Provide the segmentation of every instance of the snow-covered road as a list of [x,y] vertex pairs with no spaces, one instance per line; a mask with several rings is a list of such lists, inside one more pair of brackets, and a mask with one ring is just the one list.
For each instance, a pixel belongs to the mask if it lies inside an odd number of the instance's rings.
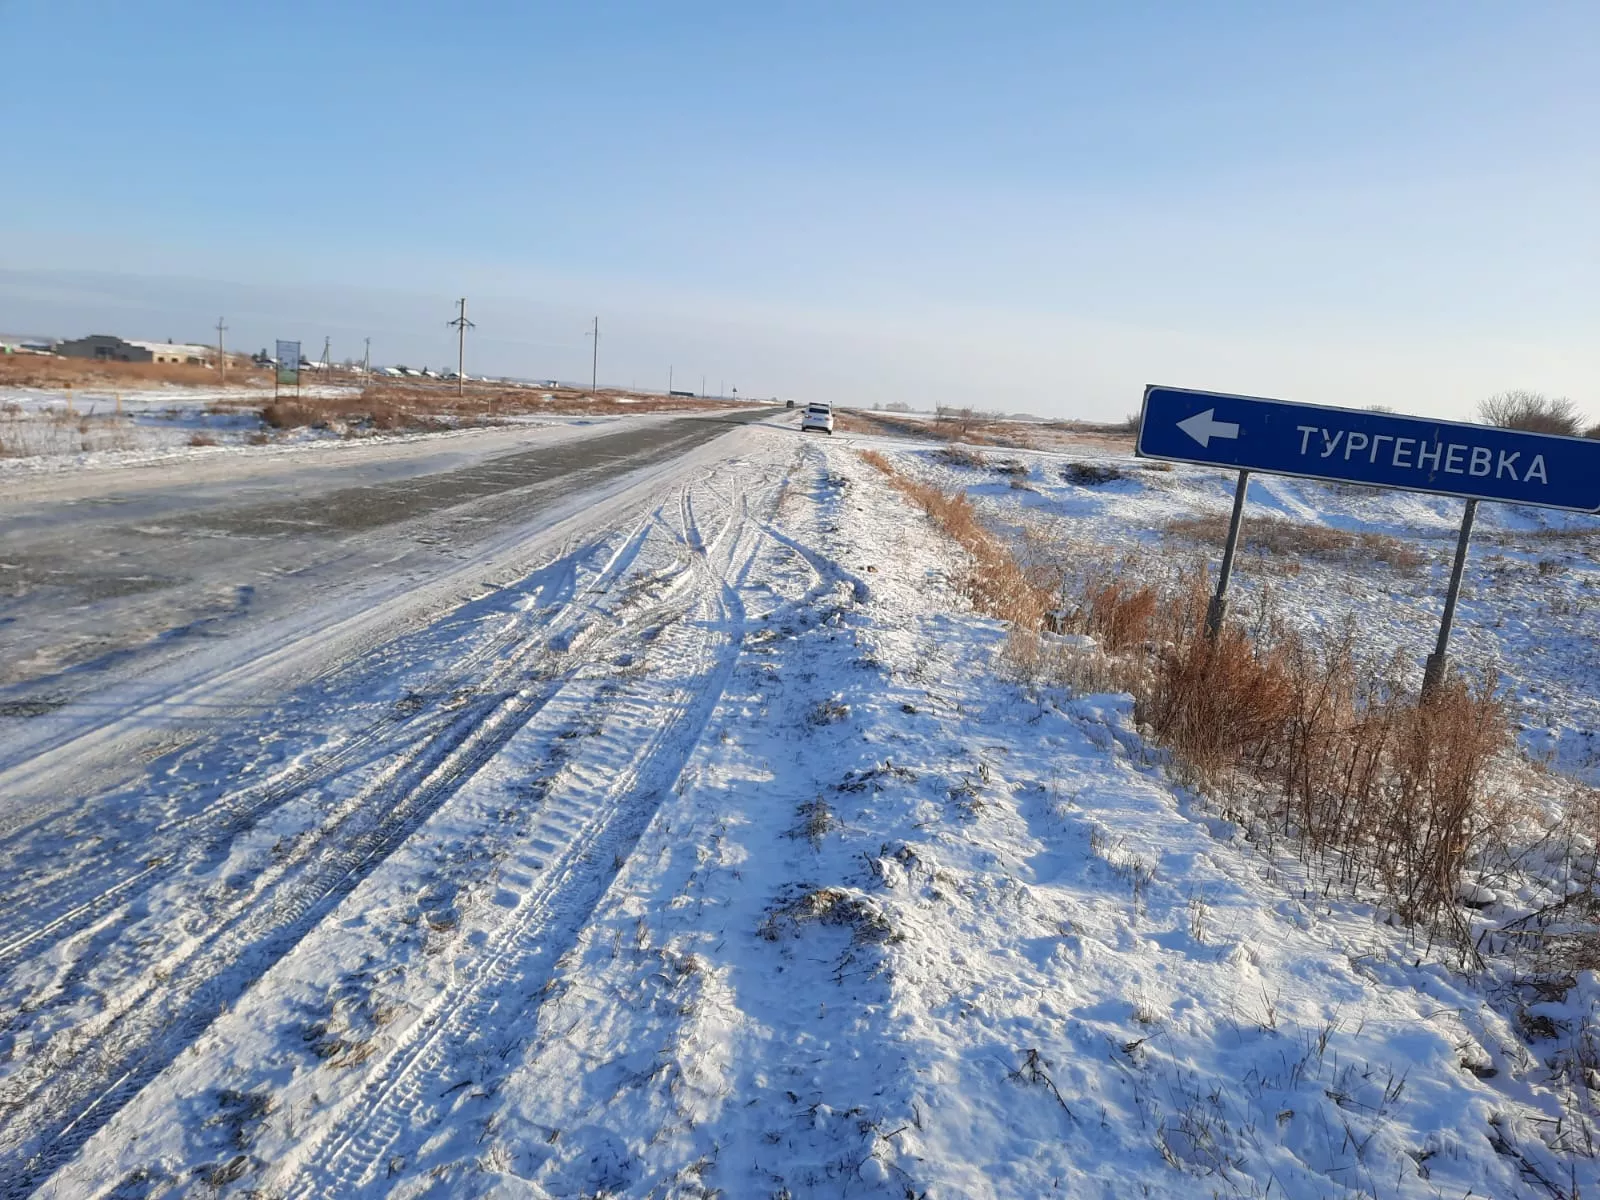
[[274,687],[299,683],[379,636],[436,615],[467,594],[515,574],[545,551],[550,529],[633,487],[729,429],[726,419],[646,419],[513,430],[493,429],[374,443],[220,452],[171,463],[64,474],[41,472],[0,482],[0,713],[0,769],[13,768],[0,795],[0,829],[22,798],[38,793],[34,778],[53,795],[64,790],[54,772],[63,753],[82,771],[91,745],[112,745],[119,760],[138,750],[126,740],[136,731],[153,736],[161,725],[148,719],[152,705],[174,714],[193,696],[206,716],[237,696],[254,705]]
[[[1364,905],[1319,896],[1293,864],[1255,847],[1171,780],[1121,696],[1070,696],[1015,680],[995,660],[1004,629],[971,613],[950,580],[961,564],[951,546],[846,446],[757,424],[664,458],[629,480],[550,499],[522,525],[505,525],[382,586],[355,549],[346,581],[200,650],[149,659],[108,688],[133,706],[85,691],[16,724],[51,730],[9,743],[0,813],[0,1196],[880,1197],[1549,1196],[1598,1183],[1580,1141],[1590,1126],[1486,995]],[[1574,1022],[1600,1005],[1600,981],[1585,971],[1541,1017]]]

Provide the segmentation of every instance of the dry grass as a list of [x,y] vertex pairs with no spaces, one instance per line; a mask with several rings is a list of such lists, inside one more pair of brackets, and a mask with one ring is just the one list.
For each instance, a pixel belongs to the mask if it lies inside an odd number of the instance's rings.
[[946,465],[967,468],[984,468],[987,464],[987,460],[982,453],[956,445],[949,445],[938,451],[933,457]]
[[[1214,641],[1202,633],[1207,598],[1203,575],[1191,572],[1167,599],[1161,651],[1140,700],[1141,717],[1154,727],[1159,738],[1176,752],[1201,781],[1221,782],[1228,772],[1244,764],[1264,765],[1263,750],[1284,734],[1290,715],[1293,682],[1282,652],[1261,652],[1238,626],[1226,626]],[[1132,604],[1134,599],[1117,597],[1116,604]]]
[[1113,654],[1131,650],[1147,644],[1153,635],[1159,606],[1159,599],[1154,589],[1148,586],[1138,586],[1119,579],[1092,581],[1086,589],[1087,610],[1085,618],[1087,629],[1105,649]]
[[842,432],[953,442],[1007,448],[1053,451],[1088,448],[1098,453],[1125,454],[1132,451],[1132,437],[1123,426],[1069,421],[1047,422],[1007,419],[970,410],[943,410],[934,420],[920,419],[834,408],[836,429]]
[[[1271,516],[1246,515],[1241,527],[1241,549],[1263,555],[1298,558],[1308,557],[1343,561],[1353,559],[1382,561],[1393,567],[1408,569],[1423,565],[1428,558],[1414,546],[1398,538],[1367,531],[1353,532]],[[1226,538],[1228,518],[1221,515],[1207,515],[1172,521],[1165,528],[1170,536],[1221,548]]]
[[969,553],[972,563],[959,585],[978,611],[1026,630],[1039,630],[1054,598],[1030,579],[1003,542],[983,526],[965,493],[946,495],[936,488],[914,481],[898,473],[883,455],[867,450],[862,456],[886,475],[892,485],[921,507],[942,531],[955,540]]
[[0,415],[0,457],[26,457],[133,449],[138,443],[130,422],[124,418],[109,414],[82,414],[58,409],[37,413],[26,413],[18,407],[9,406]]
[[[1346,885],[1375,891],[1402,918],[1454,939],[1471,956],[1458,898],[1464,871],[1499,819],[1498,803],[1486,784],[1490,765],[1514,745],[1494,679],[1450,682],[1424,704],[1405,686],[1399,663],[1363,660],[1354,627],[1316,635],[1299,634],[1264,607],[1251,634],[1235,622],[1210,639],[1203,632],[1210,585],[1203,568],[1181,570],[1165,587],[1145,582],[1150,573],[1129,562],[1085,571],[1077,562],[1048,560],[1037,538],[1014,550],[982,526],[964,495],[949,496],[899,475],[884,456],[867,451],[864,456],[973,556],[965,588],[978,610],[1012,623],[1006,659],[1015,669],[1043,682],[1134,693],[1138,717],[1173,754],[1184,779],[1218,798],[1231,815],[1259,833],[1287,836],[1306,860],[1317,860]],[[1396,546],[1344,535],[1311,544],[1403,562]],[[1275,544],[1299,547],[1329,531],[1282,522]],[[1091,634],[1098,646],[1087,649],[1059,636],[1067,631]],[[1235,787],[1246,776],[1259,786]]]
[[384,431],[417,431],[496,423],[527,415],[622,415],[643,413],[716,411],[746,407],[718,401],[647,396],[605,391],[595,394],[568,389],[545,389],[506,385],[471,385],[458,395],[453,383],[431,381],[422,383],[384,383],[366,387],[360,394],[327,398],[281,397],[261,409],[264,423],[274,428],[336,428]]
[[844,409],[834,409],[836,427],[839,431],[920,439],[932,439],[1029,449],[1029,443],[1020,436],[1017,425],[979,417],[968,412],[966,416],[945,412],[932,420],[897,417]]
[[1528,540],[1559,542],[1585,542],[1600,539],[1600,521],[1593,524],[1532,530],[1508,531],[1488,530],[1481,533],[1474,532],[1474,542],[1514,546]]
[[[97,388],[131,390],[175,384],[203,387],[219,386],[219,372],[213,367],[178,364],[126,363],[19,354],[0,356],[0,385],[23,387],[58,388]],[[227,373],[227,384],[271,384],[271,374],[264,369],[229,366]]]
[[808,887],[802,886],[781,897],[768,911],[758,929],[758,934],[766,940],[776,941],[785,935],[797,935],[807,926],[813,924],[840,927],[850,930],[854,942],[861,945],[891,943],[903,940],[903,935],[896,931],[886,913],[871,900],[835,887]]
[[933,422],[911,418],[898,418],[836,407],[833,411],[836,431],[843,432],[922,439],[941,436]]
[[1127,472],[1114,466],[1089,462],[1074,462],[1066,465],[1061,472],[1061,476],[1066,482],[1085,487],[1099,486],[1127,477]]
[[458,397],[454,383],[429,381],[422,383],[388,381],[367,387],[362,394],[363,403],[387,406],[401,412],[415,412],[438,416],[463,416],[486,419],[527,414],[591,415],[617,415],[670,412],[747,411],[749,406],[725,401],[603,389],[596,392],[567,388],[547,388],[502,384],[469,384]]
[[[1464,943],[1466,928],[1456,899],[1469,861],[1492,832],[1498,802],[1486,783],[1490,765],[1514,745],[1494,679],[1451,682],[1423,704],[1405,685],[1401,663],[1362,659],[1355,627],[1307,636],[1267,616],[1258,638],[1231,623],[1213,640],[1202,632],[1210,588],[1203,572],[1189,571],[1152,606],[1150,590],[1103,588],[1090,596],[1084,623],[1092,630],[1145,629],[1143,642],[1105,643],[1114,660],[1123,651],[1122,677],[1137,695],[1139,716],[1176,755],[1191,781],[1227,801],[1242,822],[1260,821],[1289,837],[1304,859],[1321,862],[1344,885],[1375,891],[1403,918]],[[1227,782],[1242,772],[1267,786],[1241,793]]]

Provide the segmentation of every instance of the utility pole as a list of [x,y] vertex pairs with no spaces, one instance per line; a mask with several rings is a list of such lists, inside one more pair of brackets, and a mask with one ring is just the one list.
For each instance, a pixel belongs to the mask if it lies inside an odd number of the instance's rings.
[[673,366],[669,364],[669,386],[668,393],[670,398],[673,388]]
[[322,357],[322,367],[325,374],[329,366],[330,359],[331,337],[325,336],[325,340],[324,349]]
[[598,315],[593,320],[593,329],[589,335],[593,338],[592,375],[591,380],[591,393],[597,392],[597,370],[599,334],[598,329]]
[[218,354],[218,364],[221,381],[225,382],[226,376],[226,360],[224,350],[223,334],[228,328],[224,323],[224,318],[219,317],[216,327],[218,338],[217,346]]
[[447,324],[451,327],[456,328],[458,332],[458,369],[457,373],[458,397],[464,393],[464,342],[465,332],[470,328],[474,328],[475,324],[466,318],[466,298],[461,298],[458,302],[458,317]]
[[370,384],[370,337],[365,337],[364,342],[363,375],[363,380],[364,384]]

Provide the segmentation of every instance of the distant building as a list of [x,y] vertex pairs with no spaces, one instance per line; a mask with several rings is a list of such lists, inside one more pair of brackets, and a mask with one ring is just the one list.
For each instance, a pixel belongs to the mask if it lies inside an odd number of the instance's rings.
[[199,345],[127,340],[111,335],[91,335],[87,337],[60,342],[54,349],[57,354],[67,357],[122,362],[147,362],[211,366],[214,358],[214,348]]
[[147,349],[111,335],[91,335],[83,338],[63,341],[55,348],[58,354],[66,357],[124,362],[153,362],[153,354]]
[[166,343],[131,340],[129,344],[147,350],[152,356],[150,362],[210,366],[214,365],[216,348],[203,345]]
[[52,352],[53,340],[33,336],[4,333],[0,333],[0,353],[11,354],[47,354]]

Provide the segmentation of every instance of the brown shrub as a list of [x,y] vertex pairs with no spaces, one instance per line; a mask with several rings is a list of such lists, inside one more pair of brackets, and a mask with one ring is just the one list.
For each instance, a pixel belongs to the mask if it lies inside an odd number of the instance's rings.
[[385,431],[401,429],[407,424],[406,414],[398,406],[380,401],[372,404],[368,415],[373,428]]
[[1398,899],[1401,915],[1416,921],[1447,910],[1454,916],[1460,878],[1475,842],[1486,830],[1482,802],[1488,765],[1510,743],[1511,730],[1491,676],[1474,684],[1454,679],[1438,688],[1426,703],[1402,707],[1395,722],[1390,785],[1380,820],[1380,865],[1388,891]]
[[[1241,548],[1265,555],[1343,560],[1358,557],[1364,560],[1374,559],[1405,570],[1426,563],[1426,556],[1414,546],[1400,539],[1369,531],[1352,532],[1273,516],[1246,516],[1241,525]],[[1229,519],[1219,514],[1173,520],[1165,527],[1170,535],[1219,547],[1225,542]]]
[[1097,486],[1125,478],[1126,472],[1114,466],[1084,461],[1068,463],[1061,471],[1061,479],[1078,486]]
[[264,406],[260,413],[264,424],[276,429],[290,429],[314,426],[326,423],[323,415],[309,403],[294,399],[281,399]]
[[1214,640],[1205,636],[1203,577],[1197,576],[1176,604],[1179,640],[1159,660],[1139,709],[1142,716],[1154,729],[1158,738],[1178,753],[1205,781],[1218,782],[1228,771],[1250,762],[1259,763],[1264,753],[1283,735],[1292,699],[1292,681],[1280,655],[1259,653],[1244,632],[1236,626],[1226,626]]
[[1147,586],[1136,587],[1116,579],[1089,584],[1087,591],[1087,628],[1108,652],[1117,653],[1143,644],[1150,639],[1159,603],[1155,590]]
[[981,453],[969,450],[961,446],[951,445],[940,449],[933,457],[940,462],[950,466],[970,468],[981,468],[987,465],[987,461]]
[[207,433],[197,432],[190,436],[187,443],[192,447],[204,447],[217,445],[216,439]]
[[1488,768],[1513,742],[1492,678],[1472,685],[1456,679],[1422,703],[1402,686],[1398,663],[1362,662],[1353,625],[1315,640],[1277,628],[1270,647],[1257,646],[1238,625],[1226,626],[1213,641],[1203,633],[1205,588],[1193,580],[1173,608],[1189,628],[1161,661],[1141,705],[1141,714],[1204,784],[1218,785],[1233,770],[1245,770],[1271,787],[1253,798],[1254,812],[1274,819],[1297,844],[1303,857],[1330,863],[1342,883],[1376,889],[1403,919],[1465,938],[1456,898],[1464,869],[1489,830]]
[[[1068,685],[1133,690],[1139,714],[1195,783],[1219,795],[1229,779],[1243,772],[1265,786],[1241,790],[1246,799],[1227,805],[1239,819],[1263,818],[1294,841],[1303,857],[1329,863],[1342,883],[1376,889],[1403,919],[1455,937],[1465,957],[1473,954],[1456,899],[1464,870],[1491,829],[1494,800],[1487,788],[1489,766],[1514,744],[1492,677],[1472,684],[1452,680],[1423,703],[1406,688],[1400,662],[1363,661],[1354,624],[1310,636],[1286,628],[1265,605],[1254,638],[1237,624],[1226,624],[1214,639],[1204,633],[1210,588],[1204,569],[1183,572],[1169,588],[1130,582],[1119,573],[1084,576],[1070,564],[1040,563],[1042,539],[1024,537],[1025,570],[1007,546],[982,526],[965,495],[947,496],[897,474],[886,457],[869,451],[862,455],[972,554],[973,568],[965,587],[979,611],[1013,622],[1006,660],[1017,670]],[[1101,649],[1090,652],[1040,630],[1048,622],[1090,631]],[[1081,580],[1081,598],[1069,617],[1051,603],[1068,580]]]

